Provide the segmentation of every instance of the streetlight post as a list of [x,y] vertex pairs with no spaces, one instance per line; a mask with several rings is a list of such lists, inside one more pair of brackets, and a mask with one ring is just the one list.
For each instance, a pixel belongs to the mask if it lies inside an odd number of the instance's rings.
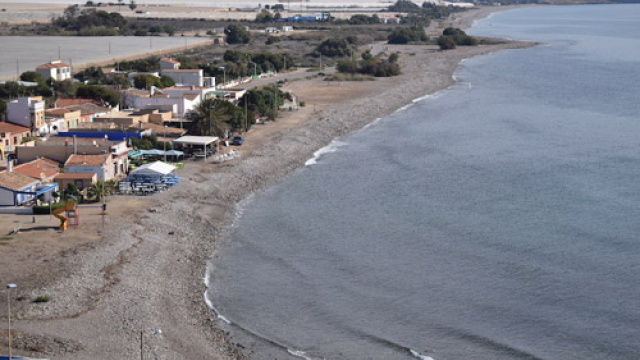
[[163,142],[164,156],[164,160],[165,164],[167,162],[166,145],[167,138],[166,135],[166,131],[167,125],[164,125],[164,132],[163,136],[164,136]]
[[7,287],[7,295],[8,317],[8,338],[9,356],[9,360],[13,359],[12,358],[12,347],[11,326],[11,316],[10,297],[9,290],[14,288],[18,288],[16,284],[8,284]]

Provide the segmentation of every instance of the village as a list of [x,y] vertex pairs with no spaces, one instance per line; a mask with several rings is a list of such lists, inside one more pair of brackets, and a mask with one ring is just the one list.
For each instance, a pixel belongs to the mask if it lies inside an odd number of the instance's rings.
[[[106,211],[108,194],[147,195],[170,189],[180,181],[174,170],[194,161],[217,164],[237,158],[250,124],[260,123],[261,119],[257,115],[240,129],[225,128],[205,135],[190,135],[191,116],[204,101],[218,100],[236,104],[252,86],[251,82],[260,78],[261,74],[229,81],[217,86],[213,77],[204,77],[202,69],[181,69],[178,61],[164,56],[157,72],[144,74],[130,71],[127,75],[133,86],[119,92],[121,106],[109,106],[93,99],[71,98],[57,98],[53,108],[47,108],[41,96],[27,96],[8,101],[6,105],[6,118],[0,125],[0,217],[21,216],[29,221],[0,221],[2,236],[8,238],[25,229],[24,223],[31,222],[37,226],[36,215],[50,214],[61,220],[57,228],[61,231],[80,225],[80,210],[84,203],[88,208],[99,203],[102,214]],[[45,80],[64,81],[72,78],[71,66],[57,59],[34,69]],[[141,75],[159,78],[165,76],[173,79],[174,85],[160,89],[152,85],[147,89],[134,89],[134,78]],[[155,148],[143,149],[135,145],[146,139],[153,139]],[[298,108],[298,103],[281,101],[277,106],[284,109]],[[273,73],[263,75],[273,77]]]

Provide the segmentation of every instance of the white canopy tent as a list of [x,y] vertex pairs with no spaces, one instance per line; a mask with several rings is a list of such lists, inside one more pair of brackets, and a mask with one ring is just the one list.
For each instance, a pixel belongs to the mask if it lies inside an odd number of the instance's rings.
[[203,150],[204,158],[206,160],[207,153],[206,149],[211,147],[211,144],[214,144],[214,149],[217,150],[220,140],[218,137],[212,136],[184,136],[172,141],[172,143],[181,147],[202,146]]
[[163,176],[168,174],[174,171],[176,167],[170,164],[165,163],[161,161],[157,161],[155,162],[143,165],[130,172],[130,175],[135,176]]

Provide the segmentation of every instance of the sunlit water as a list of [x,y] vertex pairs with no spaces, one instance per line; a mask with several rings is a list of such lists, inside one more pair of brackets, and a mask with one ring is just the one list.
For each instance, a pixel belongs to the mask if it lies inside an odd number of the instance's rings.
[[246,203],[231,237],[212,264],[210,298],[217,310],[243,331],[233,331],[238,340],[249,341],[246,332],[267,339],[277,346],[260,348],[256,358],[284,358],[289,353],[326,359],[396,359],[417,356],[439,359],[636,359],[640,357],[640,220],[640,87],[640,5],[591,6],[530,8],[496,14],[473,29],[472,33],[541,41],[540,47],[502,52],[465,61],[456,74],[459,84],[435,97],[427,98],[349,137],[282,183]]

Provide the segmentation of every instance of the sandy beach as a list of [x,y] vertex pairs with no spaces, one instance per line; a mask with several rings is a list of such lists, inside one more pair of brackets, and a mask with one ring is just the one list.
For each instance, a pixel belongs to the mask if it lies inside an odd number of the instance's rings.
[[[354,132],[420,97],[445,89],[454,83],[452,76],[461,60],[501,50],[525,47],[527,43],[511,42],[497,45],[465,47],[441,53],[435,46],[389,46],[389,51],[399,51],[402,73],[399,77],[377,79],[373,82],[326,82],[319,78],[289,82],[283,89],[293,93],[307,105],[299,111],[284,111],[276,122],[257,126],[247,134],[241,158],[219,165],[192,162],[178,172],[181,182],[178,187],[151,197],[133,197],[115,196],[110,199],[104,229],[97,216],[86,226],[61,233],[45,229],[32,243],[22,243],[19,234],[14,241],[0,247],[0,277],[7,283],[20,284],[11,294],[14,335],[14,354],[55,359],[107,359],[140,357],[141,341],[146,358],[169,359],[221,359],[250,357],[252,350],[249,344],[237,344],[228,335],[228,329],[207,306],[203,297],[205,290],[204,276],[208,261],[215,261],[216,247],[224,238],[234,218],[236,204],[247,197],[277,183],[297,169],[334,138]],[[455,26],[466,28],[476,19],[505,8],[482,8],[456,15]],[[36,304],[30,300],[41,295],[50,296],[51,302]],[[7,340],[6,331],[0,330],[1,352],[5,352]],[[3,311],[0,328],[7,329],[7,314]],[[1,296],[0,308],[6,309],[6,298]]]

